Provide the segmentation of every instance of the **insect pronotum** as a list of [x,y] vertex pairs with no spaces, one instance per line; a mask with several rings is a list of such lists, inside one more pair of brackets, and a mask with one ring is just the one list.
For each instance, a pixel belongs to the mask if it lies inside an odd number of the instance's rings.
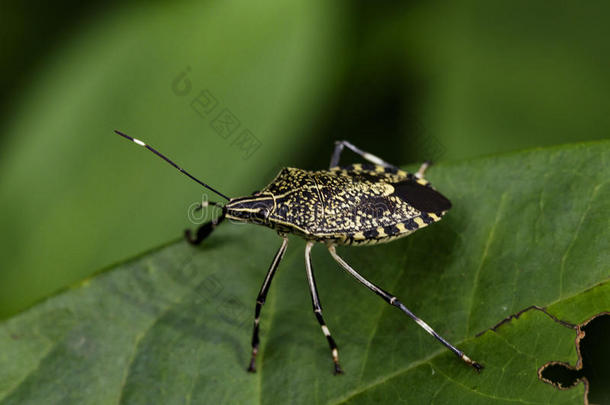
[[[440,219],[451,207],[451,202],[434,189],[423,176],[429,164],[425,162],[415,174],[408,173],[345,141],[336,142],[328,170],[310,171],[294,168],[284,168],[269,185],[247,197],[230,198],[194,177],[161,153],[146,144],[119,131],[115,132],[156,154],[194,181],[228,201],[225,205],[213,202],[207,203],[220,207],[222,211],[218,219],[201,225],[194,236],[188,230],[184,233],[191,244],[200,244],[220,222],[227,218],[238,221],[263,225],[276,230],[282,239],[281,245],[273,259],[256,300],[255,308],[251,359],[247,370],[254,373],[259,344],[259,326],[260,316],[270,285],[287,247],[289,233],[305,238],[305,267],[315,316],[328,342],[336,374],[344,373],[339,363],[338,348],[324,320],[316,286],[310,255],[313,244],[319,242],[326,245],[331,255],[346,272],[390,304],[397,307],[411,318],[421,327],[465,362],[479,371],[482,367],[432,329],[428,324],[414,314],[392,294],[383,290],[363,277],[336,253],[336,245],[366,245],[388,242],[405,236]],[[348,148],[372,164],[355,164],[342,167],[338,165],[343,148]]]

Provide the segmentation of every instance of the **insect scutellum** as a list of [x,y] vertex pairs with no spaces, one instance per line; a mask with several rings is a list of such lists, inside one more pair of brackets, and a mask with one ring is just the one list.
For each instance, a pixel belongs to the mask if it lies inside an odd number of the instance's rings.
[[[248,197],[230,198],[194,177],[165,156],[143,142],[118,131],[114,132],[146,148],[204,187],[227,200],[225,205],[214,202],[204,203],[221,208],[221,215],[216,219],[200,226],[194,236],[189,230],[185,231],[186,239],[193,244],[199,244],[225,219],[262,225],[276,230],[283,241],[275,255],[256,299],[252,343],[252,351],[248,371],[255,372],[255,360],[258,353],[260,315],[271,283],[287,248],[289,234],[294,234],[307,240],[305,251],[305,266],[315,316],[329,345],[336,375],[344,372],[339,363],[338,348],[324,320],[315,281],[310,255],[312,246],[317,242],[325,244],[334,260],[349,274],[388,303],[398,308],[417,323],[421,327],[465,362],[479,371],[482,367],[436,332],[425,322],[414,314],[394,295],[380,288],[363,277],[337,254],[336,245],[368,245],[388,242],[408,235],[439,220],[451,207],[450,201],[434,189],[423,176],[430,163],[426,161],[415,174],[408,173],[370,153],[361,150],[347,141],[336,141],[328,170],[310,171],[294,168],[284,168],[269,185]],[[339,165],[339,159],[344,148],[348,148],[372,164]]]

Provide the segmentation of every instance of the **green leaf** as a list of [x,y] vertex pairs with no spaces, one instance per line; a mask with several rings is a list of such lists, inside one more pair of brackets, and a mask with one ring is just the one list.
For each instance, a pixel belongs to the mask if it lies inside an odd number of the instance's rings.
[[[336,68],[328,60],[341,60],[342,25],[335,20],[339,8],[326,2],[300,0],[292,2],[261,1],[193,2],[122,5],[89,23],[54,53],[24,91],[6,128],[0,154],[0,211],[13,214],[0,216],[0,228],[6,231],[0,247],[4,270],[0,274],[0,319],[30,304],[36,299],[91,274],[91,270],[101,268],[171,239],[186,226],[188,205],[201,200],[202,190],[194,182],[182,181],[165,163],[113,134],[115,128],[148,142],[197,176],[231,196],[245,189],[250,192],[270,180],[276,165],[293,160],[312,138],[301,136],[323,104]],[[211,123],[227,108],[241,123],[233,134],[216,132]],[[251,155],[245,155],[236,136],[248,129],[261,143]],[[195,108],[203,90],[218,102],[207,114]],[[189,91],[179,75],[188,70]],[[256,171],[256,177],[243,174]]]
[[312,313],[303,262],[303,240],[292,239],[262,314],[262,346],[256,374],[246,373],[254,300],[267,267],[281,240],[272,232],[261,227],[222,224],[199,249],[179,240],[107,271],[53,297],[0,324],[0,397],[3,404],[24,403],[254,403],[459,403],[478,404],[501,403],[555,404],[580,403],[585,392],[582,386],[562,392],[538,380],[536,371],[548,361],[577,362],[573,332],[539,311],[528,311],[490,331],[499,321],[531,305],[546,306],[550,313],[567,322],[579,323],[610,307],[608,240],[610,211],[609,169],[610,141],[531,151],[431,167],[428,177],[434,185],[452,200],[454,207],[444,220],[401,240],[381,246],[339,249],[339,253],[363,275],[399,297],[411,309],[486,368],[480,373],[471,370],[400,312],[349,279],[321,246],[313,250],[314,264],[326,321],[339,345],[345,375],[334,378],[327,344]]

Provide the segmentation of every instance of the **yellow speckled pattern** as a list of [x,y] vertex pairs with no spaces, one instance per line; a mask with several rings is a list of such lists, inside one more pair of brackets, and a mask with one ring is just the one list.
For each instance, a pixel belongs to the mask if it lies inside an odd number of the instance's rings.
[[311,171],[295,168],[284,168],[268,186],[252,196],[234,199],[227,204],[227,218],[260,224],[277,230],[281,233],[294,233],[309,240],[344,245],[362,245],[384,243],[407,235],[440,219],[452,205],[448,200],[430,186],[429,182],[404,171],[371,164],[355,164],[344,167],[336,167],[329,170]]

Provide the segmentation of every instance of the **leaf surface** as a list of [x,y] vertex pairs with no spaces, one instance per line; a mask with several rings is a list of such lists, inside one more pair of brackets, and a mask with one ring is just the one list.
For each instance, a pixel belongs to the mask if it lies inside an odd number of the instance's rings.
[[454,205],[444,220],[399,241],[373,247],[339,248],[337,252],[366,277],[397,296],[416,314],[486,367],[480,374],[472,371],[409,319],[345,275],[321,245],[313,249],[313,262],[326,320],[337,342],[345,376],[333,377],[329,349],[313,315],[304,270],[302,241],[293,237],[262,313],[262,346],[256,374],[246,373],[254,301],[267,267],[281,241],[274,233],[261,227],[222,224],[199,249],[179,240],[113,268],[51,298],[0,324],[0,400],[3,404],[24,403],[266,403],[370,403],[567,404],[582,403],[584,386],[562,392],[537,380],[537,369],[548,361],[577,362],[573,332],[539,311],[528,311],[493,330],[487,330],[505,318],[531,305],[545,306],[550,313],[567,322],[579,323],[610,307],[608,236],[610,226],[609,141],[523,152],[431,167],[427,177]]

